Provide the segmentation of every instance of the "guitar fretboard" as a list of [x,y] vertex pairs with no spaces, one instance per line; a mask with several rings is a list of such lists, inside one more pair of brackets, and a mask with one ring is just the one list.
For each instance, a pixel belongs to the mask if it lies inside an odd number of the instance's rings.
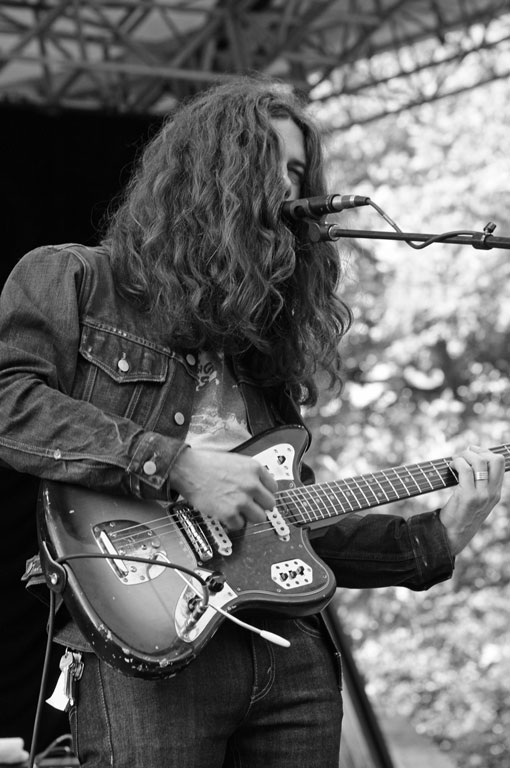
[[[339,515],[364,510],[443,489],[458,484],[457,476],[451,465],[452,457],[409,465],[404,465],[377,471],[371,474],[356,476],[347,479],[305,486],[284,491],[276,495],[296,524],[308,524],[322,521],[326,523]],[[506,472],[510,469],[510,443],[490,449],[495,453],[504,455]]]

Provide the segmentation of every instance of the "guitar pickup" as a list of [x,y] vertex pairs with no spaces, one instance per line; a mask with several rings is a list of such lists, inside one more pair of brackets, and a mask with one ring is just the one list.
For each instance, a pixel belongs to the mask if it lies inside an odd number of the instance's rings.
[[290,530],[279,509],[275,506],[272,510],[267,510],[266,513],[267,519],[274,529],[278,537],[282,541],[290,541]]
[[225,529],[218,520],[215,519],[208,515],[203,515],[203,522],[206,530],[218,554],[224,557],[232,555],[233,547],[232,543]]

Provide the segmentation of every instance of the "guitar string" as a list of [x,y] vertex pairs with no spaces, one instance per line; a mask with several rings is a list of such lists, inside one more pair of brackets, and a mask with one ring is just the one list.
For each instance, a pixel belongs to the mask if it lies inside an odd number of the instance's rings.
[[[318,484],[300,486],[283,490],[276,493],[277,505],[285,521],[292,523],[307,522],[312,523],[327,519],[331,517],[358,511],[416,495],[448,487],[455,476],[449,463],[452,459],[443,459],[419,464],[402,466],[378,471],[367,476],[360,476]],[[175,519],[169,519],[168,514],[178,514],[179,507],[175,510],[169,509],[167,515],[145,522],[126,527],[115,533],[115,543],[132,542],[134,537],[138,546],[154,538],[153,533],[171,533],[175,530],[179,530],[186,535],[186,525]],[[265,521],[257,524],[250,524],[249,528],[241,532],[231,531],[227,534],[231,540],[274,530],[272,523]],[[189,522],[208,540],[207,525],[200,514],[182,504],[180,508],[193,515]],[[393,472],[405,492],[405,496],[398,492],[388,475]],[[402,472],[413,481],[416,490],[410,491],[401,476]],[[495,452],[510,454],[510,444],[491,449]],[[426,471],[428,467],[441,485],[434,485]],[[377,494],[370,485],[371,482],[376,484],[381,496]],[[336,495],[338,490],[344,498],[344,502]],[[324,505],[331,506],[330,512],[325,512]],[[365,491],[373,496],[372,502]],[[342,485],[347,488],[347,495],[342,488]],[[312,509],[314,503],[318,510]],[[358,505],[353,505],[352,498]],[[150,525],[150,533],[146,531]],[[356,495],[356,490],[362,495]]]
[[[300,508],[305,507],[309,513],[313,515],[313,510],[309,509],[310,505],[309,496],[312,500],[314,494],[325,501],[331,500],[332,494],[343,513],[351,512],[356,510],[348,496],[341,488],[339,489],[345,500],[345,504],[341,503],[333,489],[333,484],[321,484],[309,486],[299,486],[295,488],[282,490],[275,494],[286,510],[293,509],[294,496],[300,503]],[[166,532],[171,532],[171,529],[186,530],[186,525],[175,518],[170,519],[166,515],[146,522],[128,526],[123,529],[117,530],[115,537],[116,541],[121,540],[124,533],[128,539],[137,535],[136,531],[139,527],[139,534],[144,534],[148,525],[154,530],[166,529]],[[176,515],[180,511],[192,513],[196,516],[189,521],[196,525],[200,522],[198,514],[184,504],[174,510],[168,509],[168,514]],[[265,521],[262,523],[250,525],[250,532],[256,532],[252,529],[262,527],[270,531],[273,526]],[[297,515],[293,518],[287,514],[286,518],[291,522],[299,522],[301,516],[296,512],[297,506],[292,513]],[[374,494],[374,504],[381,504],[381,499]],[[388,494],[384,493],[385,500],[392,501]],[[358,509],[363,509],[364,505],[358,503]],[[384,489],[381,482],[377,481],[380,488]],[[206,522],[200,524],[206,527]],[[161,522],[161,528],[156,527]],[[364,493],[367,504],[368,499]],[[394,491],[394,487],[390,489]]]
[[[430,481],[423,470],[423,466],[430,466],[438,476],[444,488],[447,484],[436,467],[439,463],[451,473],[448,460],[440,460],[435,462],[428,462],[423,465],[413,465],[385,470],[375,473],[370,476],[377,484],[383,493],[383,499],[367,486],[374,497],[373,504],[362,490],[359,482],[368,483],[366,477],[351,478],[347,480],[309,486],[303,486],[278,492],[275,496],[280,497],[286,509],[292,509],[292,496],[298,496],[301,505],[299,512],[293,520],[287,515],[288,522],[313,522],[318,520],[327,519],[322,506],[317,505],[319,512],[319,517],[310,508],[309,501],[313,499],[313,494],[326,502],[330,501],[335,504],[333,514],[338,515],[337,504],[344,514],[390,501],[402,498],[388,477],[390,471],[395,473],[398,478],[398,470],[404,470],[408,476],[412,477],[417,489],[417,494],[438,489],[442,486],[435,487]],[[359,500],[356,508],[341,488],[342,483],[349,488],[349,482],[362,491],[366,504],[362,504]],[[185,526],[176,520],[172,521],[165,517],[146,522],[142,529],[143,533],[148,525],[154,525],[164,519],[164,528],[171,532],[172,527],[185,530]],[[271,523],[263,523],[251,525],[248,533],[251,535],[273,529]],[[191,523],[202,530],[206,524],[200,522],[198,513],[186,508],[196,516]],[[341,492],[347,502],[347,509],[344,508],[334,490],[335,488]],[[422,487],[414,475],[413,471],[423,474],[426,484]],[[131,538],[139,524],[125,529]],[[390,493],[395,494],[393,498],[389,497],[384,488],[384,482],[388,483]],[[408,496],[417,495],[410,492],[399,477],[400,482]],[[308,513],[313,515],[310,519],[303,518],[303,505]],[[230,536],[236,538],[242,535],[247,535],[245,531],[241,534],[231,531]],[[503,446],[500,450],[508,452],[509,446]],[[383,478],[383,483],[378,479],[378,475]],[[285,505],[285,496],[289,497]]]
[[[339,498],[331,489],[329,493],[322,490],[315,494],[318,498],[314,500],[306,486],[279,494],[283,503],[282,516],[289,522],[314,522],[327,519],[328,515],[324,510],[324,506],[333,503],[333,511],[328,516],[338,516]],[[123,540],[140,545],[152,539],[154,533],[159,534],[170,533],[174,530],[180,530],[186,535],[186,526],[175,520],[166,517],[124,529],[126,536],[116,535],[116,543],[122,544]],[[240,533],[232,531],[228,534],[230,539],[234,541],[242,537],[265,533],[273,529],[271,523],[265,521],[259,524],[251,524],[248,530],[244,530]],[[190,524],[203,535],[208,544],[207,531],[207,526],[197,513]],[[350,503],[347,508],[341,507],[343,513],[348,513],[367,507],[359,503],[357,508]],[[421,491],[438,490],[428,484]],[[374,495],[374,503],[380,505],[381,498]],[[382,503],[393,500],[385,494]],[[310,499],[316,504],[317,512],[310,504]],[[151,530],[147,531],[147,526],[151,526]],[[141,528],[135,535],[136,528]],[[332,503],[332,493],[334,498]],[[157,525],[161,520],[161,525]]]

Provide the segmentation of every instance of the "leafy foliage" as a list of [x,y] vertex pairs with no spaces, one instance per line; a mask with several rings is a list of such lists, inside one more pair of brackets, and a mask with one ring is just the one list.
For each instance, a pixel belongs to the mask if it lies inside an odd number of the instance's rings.
[[[355,308],[355,325],[343,342],[346,386],[339,397],[324,391],[318,404],[307,416],[315,438],[308,457],[321,481],[400,464],[449,456],[472,443],[488,446],[509,442],[510,370],[510,261],[507,249],[479,250],[468,245],[436,244],[416,251],[404,243],[356,238],[339,242],[345,266],[345,279],[341,289]],[[464,768],[504,768],[510,752],[510,592],[510,484],[507,477],[501,502],[466,550],[458,557],[453,580],[424,593],[412,593],[400,588],[344,592],[341,596],[342,621],[355,642],[356,656],[374,701],[407,717],[418,730],[432,738]],[[481,231],[491,219],[497,224],[495,236],[510,238],[510,83],[503,81],[348,132],[328,134],[330,188],[332,192],[368,195],[406,232],[435,234],[455,230]],[[344,229],[390,230],[371,206],[337,216]],[[447,491],[388,509],[407,516],[443,504]],[[317,111],[326,128],[333,106]]]

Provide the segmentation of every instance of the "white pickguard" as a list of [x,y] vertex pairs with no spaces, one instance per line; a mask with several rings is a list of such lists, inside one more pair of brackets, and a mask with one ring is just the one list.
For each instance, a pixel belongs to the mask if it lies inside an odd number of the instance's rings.
[[293,466],[295,454],[294,446],[286,443],[271,446],[253,457],[271,473],[276,481],[283,480],[293,481]]

